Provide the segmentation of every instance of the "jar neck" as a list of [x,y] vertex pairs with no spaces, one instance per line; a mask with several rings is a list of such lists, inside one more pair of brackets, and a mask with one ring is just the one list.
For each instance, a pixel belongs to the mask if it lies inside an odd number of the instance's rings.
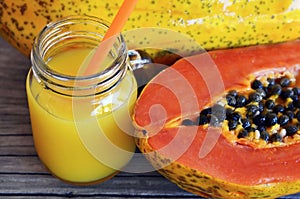
[[[40,33],[34,42],[31,54],[32,70],[35,77],[44,87],[50,89],[59,94],[70,96],[84,96],[105,93],[112,89],[122,80],[126,73],[129,66],[129,62],[127,52],[127,48],[122,34],[118,35],[114,38],[114,43],[107,55],[108,58],[103,61],[100,66],[91,66],[87,64],[88,67],[99,67],[100,69],[92,73],[85,75],[83,70],[86,70],[84,66],[73,70],[78,70],[76,74],[67,74],[60,72],[53,68],[47,62],[57,55],[69,49],[79,48],[87,48],[91,50],[91,52],[96,50],[103,38],[109,26],[107,22],[97,18],[88,16],[73,16],[48,24]],[[72,67],[72,63],[67,63],[67,61],[63,67]]]

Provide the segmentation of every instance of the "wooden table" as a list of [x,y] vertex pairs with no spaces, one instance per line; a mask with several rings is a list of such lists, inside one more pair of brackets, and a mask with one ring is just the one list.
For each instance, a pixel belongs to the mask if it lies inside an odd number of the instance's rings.
[[[53,177],[42,165],[37,156],[34,148],[30,124],[30,121],[25,90],[25,80],[30,64],[29,59],[22,55],[8,44],[0,37],[0,91],[1,95],[0,100],[0,198],[72,198],[70,197],[79,198],[198,198],[194,195],[182,190],[175,185],[164,178],[156,172],[138,173],[135,174],[122,172],[113,178],[103,183],[89,186],[76,186],[67,184]],[[284,197],[285,198],[300,198],[300,194]]]

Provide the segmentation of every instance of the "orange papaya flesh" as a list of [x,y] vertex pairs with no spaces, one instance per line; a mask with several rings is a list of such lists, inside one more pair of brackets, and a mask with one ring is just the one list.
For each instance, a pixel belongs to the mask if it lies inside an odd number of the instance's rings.
[[[300,192],[300,141],[296,139],[291,144],[274,144],[268,147],[261,147],[237,141],[228,137],[228,129],[205,126],[188,126],[182,125],[182,121],[187,118],[195,118],[201,110],[212,105],[222,96],[230,90],[234,89],[243,92],[249,90],[251,82],[257,78],[285,76],[293,77],[296,81],[295,85],[300,86],[298,72],[300,65],[300,41],[294,41],[278,44],[254,46],[249,47],[212,51],[194,56],[181,59],[153,79],[143,90],[136,104],[133,117],[137,132],[137,144],[140,149],[159,172],[182,188],[193,193],[206,197],[225,198],[253,198],[258,197],[273,198],[285,195]],[[217,71],[213,72],[215,66]]]

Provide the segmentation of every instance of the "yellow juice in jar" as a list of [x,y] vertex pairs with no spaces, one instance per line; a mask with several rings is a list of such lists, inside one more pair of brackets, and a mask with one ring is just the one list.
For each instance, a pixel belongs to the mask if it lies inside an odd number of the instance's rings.
[[[135,103],[137,86],[133,74],[129,70],[123,80],[112,90],[104,94],[85,97],[72,97],[59,94],[47,89],[33,77],[31,82],[29,76],[34,74],[29,73],[26,84],[33,136],[36,150],[41,160],[52,173],[59,178],[65,181],[76,183],[88,183],[101,181],[110,177],[116,173],[129,162],[133,155],[135,150],[135,145],[133,137],[128,135],[134,131],[129,117]],[[74,48],[63,52],[58,55],[51,58],[47,63],[53,71],[69,75],[75,76],[84,59],[90,54],[91,50],[87,48]],[[125,132],[120,129],[127,130]]]

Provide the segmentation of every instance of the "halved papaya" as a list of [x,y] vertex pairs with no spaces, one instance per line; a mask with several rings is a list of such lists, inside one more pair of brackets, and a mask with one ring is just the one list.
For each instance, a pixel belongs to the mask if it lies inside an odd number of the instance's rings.
[[[300,135],[299,128],[300,118],[299,103],[300,89],[300,77],[298,73],[300,66],[300,40],[278,44],[264,45],[213,51],[181,59],[158,75],[147,84],[136,103],[133,118],[137,134],[137,144],[141,151],[160,173],[183,189],[204,197],[221,198],[274,198],[300,192]],[[255,111],[251,111],[253,106],[260,107]],[[253,97],[254,93],[259,94],[257,98]],[[245,119],[251,123],[245,124]],[[285,95],[288,91],[292,95]],[[232,125],[236,119],[236,126]]]

